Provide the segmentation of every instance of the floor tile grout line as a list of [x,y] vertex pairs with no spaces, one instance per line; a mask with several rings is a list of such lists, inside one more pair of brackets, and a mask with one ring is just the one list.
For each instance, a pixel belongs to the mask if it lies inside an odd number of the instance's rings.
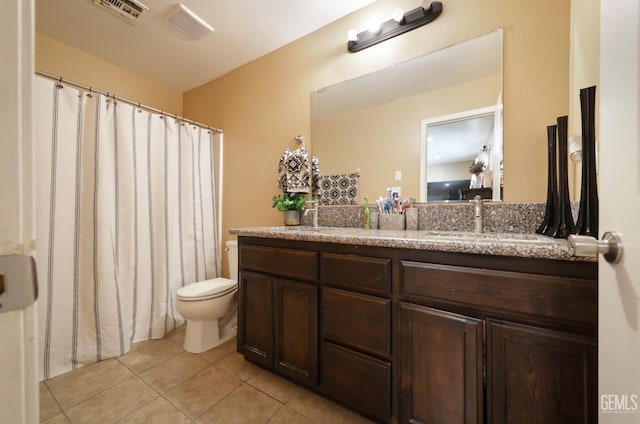
[[[62,406],[59,402],[57,398],[46,383],[47,380],[44,380],[45,384],[49,390],[49,391],[61,410],[65,411],[65,412],[74,407],[105,392],[137,375],[133,371],[126,368],[133,374],[128,376],[122,380],[116,382],[100,391],[100,392],[95,393],[89,397],[76,402],[64,408]],[[106,360],[100,362],[105,362],[114,359],[118,358],[110,358]],[[88,365],[93,365],[92,363]],[[76,370],[70,371],[72,372]]]
[[198,421],[201,417],[208,413],[208,412],[214,408],[219,404],[225,399],[240,388],[244,383],[241,379],[237,379],[240,380],[241,384],[219,399],[216,403],[212,405],[200,414],[194,421],[194,422]]
[[[167,358],[149,367],[144,369],[137,372],[128,366],[123,362],[120,359],[127,355],[126,354],[121,356],[116,357],[112,358],[115,359],[132,372],[136,375],[145,372],[150,369],[156,366],[164,363],[171,359],[172,359],[184,352],[179,352]],[[133,351],[128,351],[127,354],[132,352]],[[165,339],[161,339],[159,340],[163,340]]]
[[[214,366],[214,364],[209,363],[209,365],[195,374],[189,377],[173,387],[165,392],[164,394],[160,392],[154,388],[140,377],[143,382],[153,389],[153,390],[157,392],[159,396],[166,400],[167,402],[173,406],[181,413],[187,417],[191,422],[195,422],[187,412],[182,409],[168,398],[164,395],[169,393],[169,392],[185,382],[187,380],[203,372],[208,368]],[[204,412],[196,417],[196,421],[199,418],[210,409],[219,403],[223,399],[229,394],[227,394]],[[236,390],[234,389],[232,392]]]
[[207,359],[201,357],[200,354],[195,354],[199,357],[210,363],[212,365],[213,365],[219,362],[229,356],[233,354],[238,352],[232,351],[212,362]]
[[[204,368],[175,384],[162,393],[145,380],[141,375],[149,370],[181,355],[182,351],[175,354],[156,364],[149,368],[139,371],[135,371],[120,360],[122,356],[113,358],[129,372],[132,373],[128,377],[80,402],[71,405],[66,409],[62,408],[58,400],[54,395],[46,381],[44,381],[46,390],[51,396],[61,412],[54,415],[54,417],[62,413],[69,422],[72,422],[67,414],[69,410],[84,402],[99,396],[105,392],[119,385],[136,377],[157,394],[150,400],[139,406],[124,417],[119,418],[117,422],[121,422],[156,400],[160,398],[167,402],[188,420],[191,424],[195,423],[214,408],[238,390],[244,385],[265,395],[277,403],[278,407],[274,413],[266,421],[266,423],[272,422],[277,415],[286,407],[300,414],[306,418],[311,422],[318,423],[315,419],[309,416],[302,411],[289,405],[292,399],[296,397],[294,393],[283,401],[279,399],[264,389],[254,386],[251,382],[257,375],[251,375],[244,380],[236,375],[235,376],[240,383],[237,387],[232,390],[216,401],[216,402],[194,418],[176,404],[173,403],[166,395],[189,379],[203,372],[211,367],[217,367],[228,372],[225,368],[220,368],[220,362],[230,357],[237,352],[233,349],[213,361],[194,353],[197,358],[202,359],[204,364]],[[283,380],[292,383],[300,390],[309,391],[305,387],[280,376]],[[343,415],[338,422],[345,423],[348,417]],[[181,346],[173,340],[168,340],[177,346]],[[262,367],[257,368],[264,370]]]
[[275,400],[284,405],[287,405],[287,403],[293,396],[293,395],[287,399],[288,400],[283,402],[283,401],[279,399],[262,389],[250,383],[250,381],[254,376],[249,378],[247,381],[243,382],[243,383],[248,385],[249,386]]
[[[192,422],[194,422],[186,411],[184,411],[177,405],[176,405],[172,402],[156,389],[147,382],[141,377],[137,375],[136,375],[142,382],[150,388],[157,393],[158,397],[162,398],[175,408],[178,411],[186,417]],[[182,382],[177,385],[171,389],[167,390],[166,394],[167,393],[171,390],[176,387],[180,384],[182,384]],[[145,406],[143,405],[137,410],[133,412],[136,412],[143,407]],[[156,399],[158,398],[154,398],[152,401]]]
[[[255,375],[250,377],[245,381],[242,382],[264,394],[296,412],[313,422],[317,424],[317,421],[303,412],[291,406],[289,406],[289,402],[295,397],[295,393],[291,395],[288,400],[284,402],[276,398],[272,395],[261,389],[251,384],[249,381],[255,377]],[[285,378],[285,377],[275,374],[278,377],[289,383],[293,384],[297,390],[303,390],[309,392],[318,396],[323,399],[327,400],[333,403],[334,402],[324,397],[312,392],[305,387]],[[269,372],[270,371],[266,369],[247,361],[261,370]],[[342,423],[345,421],[346,417],[343,417]]]
[[265,423],[266,424],[267,424],[273,420],[273,419],[286,405],[280,402],[280,406],[274,413]]
[[127,415],[123,417],[122,417],[113,423],[116,424],[121,423],[122,421],[136,413],[141,409],[143,408],[160,397],[161,396],[157,396],[150,400],[131,412]]
[[60,404],[58,400],[54,395],[50,388],[49,387],[46,383],[46,380],[43,380],[43,381],[45,388],[55,403],[58,407],[60,412],[52,416],[52,417],[48,417],[47,420],[51,418],[58,415],[61,412],[64,413],[64,409]]

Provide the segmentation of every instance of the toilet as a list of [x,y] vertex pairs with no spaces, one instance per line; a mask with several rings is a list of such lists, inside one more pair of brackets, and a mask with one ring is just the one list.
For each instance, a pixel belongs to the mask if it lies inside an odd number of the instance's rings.
[[237,332],[237,294],[238,282],[237,272],[238,266],[237,259],[237,241],[227,241],[226,245],[231,279],[223,278],[216,278],[198,282],[184,286],[177,291],[176,310],[187,320],[185,337],[183,347],[185,351],[192,353],[200,353],[211,349],[234,337]]

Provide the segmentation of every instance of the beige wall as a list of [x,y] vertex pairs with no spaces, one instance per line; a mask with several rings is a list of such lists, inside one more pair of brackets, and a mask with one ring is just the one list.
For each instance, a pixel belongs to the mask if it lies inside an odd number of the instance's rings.
[[350,28],[363,29],[370,15],[389,16],[396,7],[415,8],[415,0],[379,0],[370,6],[352,14],[274,52],[185,94],[184,99],[184,114],[191,119],[222,127],[225,132],[225,186],[223,236],[228,238],[227,229],[232,227],[282,224],[282,216],[270,207],[270,198],[278,192],[276,185],[276,170],[279,157],[291,138],[299,133],[310,139],[310,93],[315,89],[333,84],[494,30],[499,27],[504,28],[504,102],[505,178],[504,197],[507,202],[546,201],[546,126],[555,122],[556,116],[568,114],[569,72],[569,0],[542,0],[535,2],[516,2],[509,0],[487,0],[479,3],[466,0],[448,0],[440,17],[430,24],[357,53],[347,53],[346,34]]
[[[570,86],[569,97],[570,101],[569,120],[569,135],[581,135],[581,114],[579,94],[580,89],[599,84],[599,68],[600,60],[599,56],[600,42],[599,38],[600,34],[600,0],[571,0],[571,33]],[[571,199],[576,201],[580,199],[581,162],[574,163],[569,160],[570,185]],[[599,108],[599,93],[596,89],[596,122],[598,122]],[[599,129],[596,125],[596,140],[599,140]]]
[[231,227],[282,224],[282,215],[270,207],[270,198],[279,191],[276,186],[277,162],[284,148],[295,135],[303,134],[311,148],[310,93],[315,89],[334,84],[494,30],[499,27],[504,28],[504,76],[505,202],[544,201],[546,194],[546,127],[569,110],[569,0],[543,0],[535,2],[447,0],[441,17],[430,24],[355,54],[346,52],[346,33],[351,27],[362,31],[370,15],[389,16],[397,6],[409,10],[416,6],[414,0],[379,0],[373,4],[226,75],[184,94],[130,72],[40,34],[36,36],[36,69],[99,88],[171,113],[223,128],[225,132],[225,181],[223,205],[223,238],[228,239],[227,230]]
[[[358,185],[358,202],[363,203],[364,195],[371,199],[386,195],[386,187],[401,186],[401,197],[420,199],[420,189],[421,126],[422,120],[495,105],[500,88],[500,77],[496,76],[450,87],[326,119],[313,124],[314,151],[320,160],[320,170],[323,175],[350,173],[358,170],[360,174]],[[395,171],[402,171],[402,181],[395,181]]]
[[98,89],[173,114],[182,115],[183,94],[179,91],[131,72],[44,35],[36,33],[35,46],[35,69]]
[[461,162],[457,162],[438,165],[429,165],[427,173],[427,178],[429,182],[434,182],[458,180],[471,180],[471,175],[469,172],[469,168],[471,161],[465,161]]

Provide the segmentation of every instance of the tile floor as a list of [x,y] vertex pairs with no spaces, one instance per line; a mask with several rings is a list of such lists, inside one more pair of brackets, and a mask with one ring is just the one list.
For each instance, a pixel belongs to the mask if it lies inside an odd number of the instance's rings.
[[209,351],[199,354],[186,353],[182,348],[185,326],[171,332],[165,339],[137,343],[127,355],[89,365],[40,383],[40,423],[54,424],[77,423],[149,423],[153,424],[220,423],[318,424],[323,423],[359,424],[371,422],[358,415],[305,389],[249,363],[237,352],[235,339]]

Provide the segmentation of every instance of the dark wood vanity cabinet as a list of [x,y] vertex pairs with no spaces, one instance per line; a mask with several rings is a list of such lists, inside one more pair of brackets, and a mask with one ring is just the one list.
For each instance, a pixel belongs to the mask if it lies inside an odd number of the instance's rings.
[[238,350],[250,360],[296,380],[377,422],[406,423],[596,423],[597,417],[597,264],[511,257],[503,257],[326,243],[240,237],[240,285]]
[[279,275],[291,275],[290,269],[296,269],[302,278],[313,281],[317,278],[317,253],[312,252],[244,245],[240,250],[238,351],[244,354],[246,358],[261,365],[275,370],[308,386],[316,387],[318,377],[318,288],[317,283],[284,278]]

